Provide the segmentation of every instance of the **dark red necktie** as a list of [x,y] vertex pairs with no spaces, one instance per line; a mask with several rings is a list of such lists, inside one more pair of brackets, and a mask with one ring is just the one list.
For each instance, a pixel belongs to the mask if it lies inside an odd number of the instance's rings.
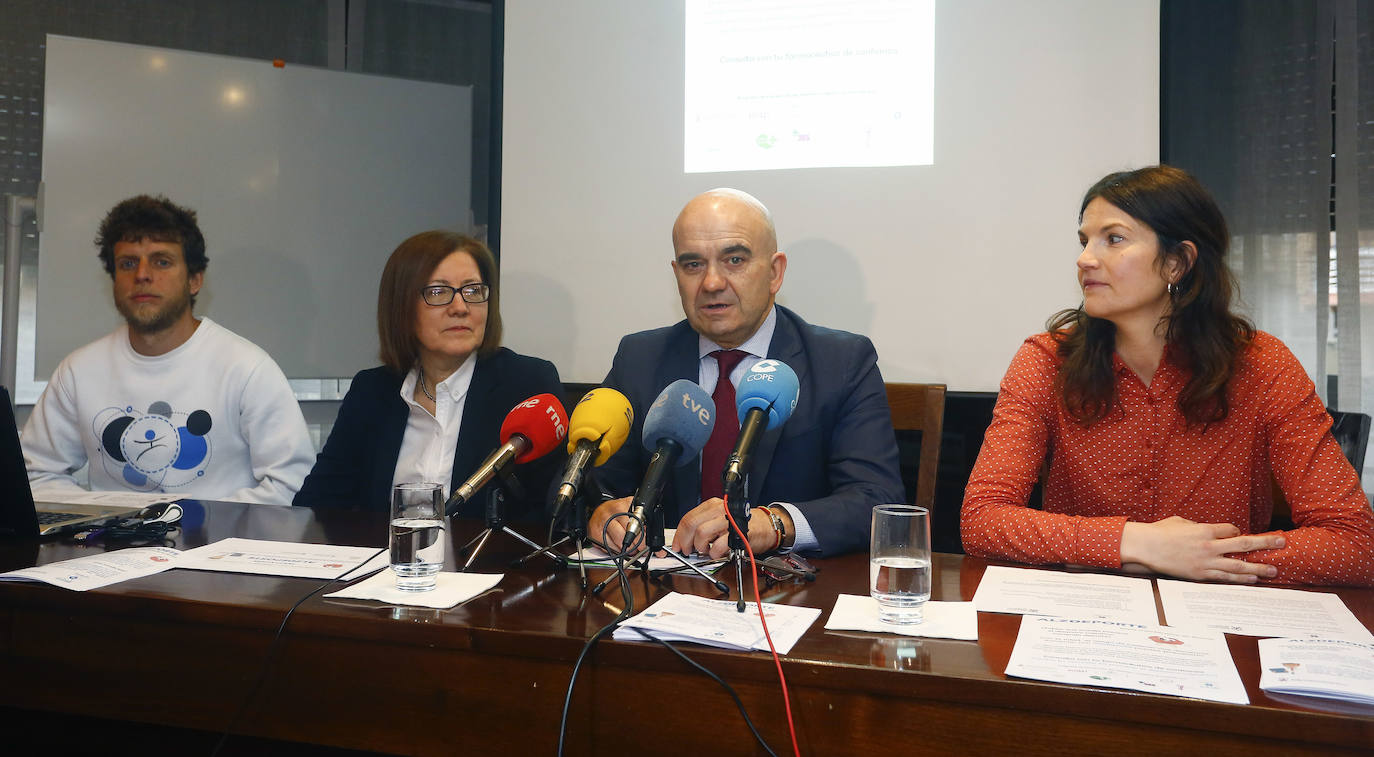
[[[702,453],[700,501],[722,496],[722,471],[739,435],[739,426],[736,405],[736,395],[730,374],[749,353],[739,350],[718,350],[709,354],[718,361],[719,375],[712,397],[716,407],[715,421],[711,435]],[[697,503],[692,503],[684,509],[683,514]]]

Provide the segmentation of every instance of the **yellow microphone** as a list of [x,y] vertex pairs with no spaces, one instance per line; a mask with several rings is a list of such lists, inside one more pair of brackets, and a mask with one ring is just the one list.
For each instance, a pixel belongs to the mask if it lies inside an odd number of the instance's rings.
[[569,459],[555,501],[555,512],[574,499],[582,483],[587,467],[602,465],[622,446],[629,436],[634,416],[630,401],[621,393],[613,389],[602,387],[589,391],[575,406],[569,420],[568,443]]

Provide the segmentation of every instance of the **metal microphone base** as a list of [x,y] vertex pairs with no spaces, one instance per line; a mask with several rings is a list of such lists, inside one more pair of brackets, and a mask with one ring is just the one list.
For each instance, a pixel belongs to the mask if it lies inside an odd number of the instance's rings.
[[460,550],[460,554],[467,552],[468,548],[473,548],[472,552],[464,563],[462,571],[466,573],[493,533],[498,530],[529,546],[541,551],[546,548],[541,548],[538,544],[502,523],[495,526],[489,526],[472,539]]
[[[691,562],[680,554],[670,549],[660,548],[658,549],[647,549],[638,556],[629,567],[633,569],[638,567],[641,574],[648,580],[654,580],[653,572],[648,567],[649,561],[657,551],[662,551],[668,556],[678,561],[681,566],[658,571],[659,574],[678,573],[690,572],[710,582],[718,591],[727,596],[729,592],[728,585],[706,572],[697,564]],[[609,576],[593,588],[592,593],[598,595],[613,582],[621,580],[621,574],[617,572]]]
[[723,487],[728,515],[733,524],[728,530],[729,557],[725,559],[734,564],[738,588],[737,611],[742,613],[746,611],[745,588],[743,577],[743,565],[749,561],[746,543],[751,510],[742,477],[725,476]]
[[[546,547],[535,546],[535,550],[516,561],[514,565],[519,566],[539,555],[543,555],[555,561],[560,569],[575,563],[578,567],[581,590],[585,592],[588,587],[586,565],[583,559],[589,541],[586,534],[587,512],[587,496],[584,491],[580,491],[572,498],[567,525],[567,534],[560,539],[552,542]],[[573,551],[571,555],[563,555],[558,548],[571,542]]]
[[537,550],[542,548],[533,541],[509,527],[504,520],[504,494],[503,487],[497,487],[490,493],[486,509],[486,528],[478,534],[459,550],[459,556],[472,550],[463,565],[462,572],[468,571],[493,533],[500,531]]
[[[737,611],[742,613],[746,611],[746,586],[743,580],[744,565],[748,563],[748,556],[745,550],[732,548],[727,556],[703,565],[708,566],[718,566],[722,568],[729,563],[734,565],[738,589],[737,604]],[[721,581],[716,583],[728,597],[729,591]]]
[[[703,570],[680,554],[666,547],[663,518],[660,510],[656,509],[648,517],[648,523],[643,530],[645,541],[644,551],[631,562],[632,569],[637,562],[645,579],[653,579],[648,563],[657,552],[662,551],[680,563],[680,567],[671,569],[671,572],[689,571],[710,582],[719,591],[728,596],[729,590],[727,585]],[[598,594],[614,581],[623,579],[619,570],[594,587],[593,593]]]
[[[543,555],[554,561],[560,569],[565,568],[573,564],[577,564],[580,575],[580,587],[585,591],[588,586],[585,564],[580,557],[584,552],[587,542],[584,534],[568,534],[544,547],[538,547],[533,551],[514,562],[514,566],[520,566],[539,555]],[[571,555],[565,555],[560,552],[559,548],[572,541]]]

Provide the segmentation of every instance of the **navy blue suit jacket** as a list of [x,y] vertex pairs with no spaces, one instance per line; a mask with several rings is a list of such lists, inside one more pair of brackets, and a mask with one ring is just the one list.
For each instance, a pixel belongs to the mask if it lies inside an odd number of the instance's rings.
[[[316,507],[339,507],[371,511],[388,511],[394,473],[410,410],[399,394],[403,378],[384,366],[358,372],[344,399],[331,434],[292,504]],[[556,368],[546,360],[523,356],[504,348],[478,360],[464,405],[449,491],[459,486],[501,442],[499,435],[502,422],[515,405],[536,394],[550,393],[562,400],[562,388]],[[562,444],[550,454],[514,469],[527,497],[522,502],[507,501],[505,515],[512,520],[539,519],[545,515],[544,497],[551,479],[567,458]],[[460,517],[482,517],[490,483],[460,509]]]
[[[873,505],[904,502],[895,437],[874,347],[868,337],[810,325],[788,309],[776,305],[778,318],[766,358],[781,360],[795,371],[801,384],[797,407],[785,425],[764,434],[755,453],[746,488],[754,505],[784,502],[797,506],[813,530],[823,554],[830,555],[867,549]],[[604,384],[623,392],[631,401],[636,418],[628,442],[596,472],[604,492],[619,497],[633,494],[651,455],[641,443],[644,413],[664,387],[678,379],[699,380],[698,335],[685,320],[673,326],[624,336]],[[700,463],[698,458],[674,469],[662,495],[665,520],[670,523],[699,503]],[[738,421],[733,407],[718,409],[715,422]]]

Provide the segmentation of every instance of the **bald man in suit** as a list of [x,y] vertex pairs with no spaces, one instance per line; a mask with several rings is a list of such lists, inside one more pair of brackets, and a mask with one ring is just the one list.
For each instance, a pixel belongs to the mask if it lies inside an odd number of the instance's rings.
[[[682,209],[673,228],[674,272],[686,319],[672,326],[624,336],[604,384],[626,393],[636,413],[631,439],[641,439],[644,414],[662,389],[677,379],[688,379],[715,393],[723,366],[732,384],[762,358],[783,361],[796,372],[800,385],[799,403],[786,424],[762,435],[745,488],[754,507],[748,526],[749,542],[755,552],[796,550],[831,555],[867,548],[872,505],[905,501],[894,434],[874,345],[866,337],[811,325],[790,310],[774,303],[789,261],[778,247],[771,215],[759,200],[739,190],[717,189],[696,196]],[[727,522],[719,490],[720,469],[702,471],[700,460],[673,469],[661,500],[666,523],[677,521],[674,549],[719,557],[728,552]],[[612,546],[621,544],[626,518],[612,516],[626,509],[650,456],[640,444],[627,444],[598,471],[601,488],[614,497],[594,510],[589,529],[595,539],[605,533]],[[730,423],[732,436],[739,434],[735,408],[717,408],[716,424]]]

